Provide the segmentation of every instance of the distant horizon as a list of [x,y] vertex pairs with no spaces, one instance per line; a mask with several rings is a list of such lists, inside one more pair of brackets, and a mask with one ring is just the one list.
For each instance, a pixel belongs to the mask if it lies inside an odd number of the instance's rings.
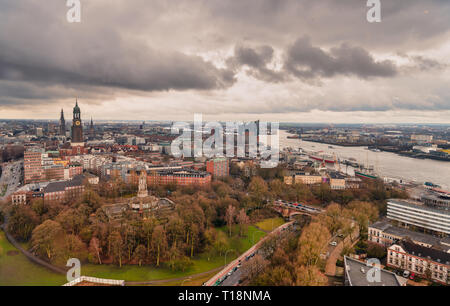
[[[290,124],[301,125],[301,124],[308,125],[332,125],[359,126],[363,125],[384,126],[392,125],[399,126],[441,126],[450,127],[450,123],[409,123],[405,122],[401,123],[357,123],[341,122],[337,123],[333,122],[307,122],[279,121],[273,121],[286,125]],[[177,120],[148,120],[126,119],[101,119],[95,120],[93,117],[94,125],[96,121],[97,122],[127,122],[142,123],[143,121],[146,123],[171,123]],[[22,121],[45,122],[59,122],[59,119],[41,119],[19,118],[0,118],[0,121]],[[88,121],[82,120],[83,122],[87,122],[86,125],[90,124],[90,117]],[[66,122],[68,125],[71,119],[66,118]],[[193,120],[183,120],[189,123],[193,122]],[[219,120],[216,122],[227,122],[227,120]],[[247,121],[253,121],[252,119]]]

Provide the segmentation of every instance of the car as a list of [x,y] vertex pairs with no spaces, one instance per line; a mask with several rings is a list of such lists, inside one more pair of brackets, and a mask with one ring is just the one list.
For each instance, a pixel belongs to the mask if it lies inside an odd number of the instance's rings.
[[329,245],[333,246],[337,246],[337,242],[335,241],[329,243],[331,244]]
[[227,275],[230,276],[233,274],[233,270],[232,270],[228,272]]
[[403,273],[403,277],[407,278],[410,274],[411,273],[407,270],[406,269]]
[[411,279],[409,280],[414,280],[415,276],[415,275],[414,271],[413,273],[411,273],[409,277]]

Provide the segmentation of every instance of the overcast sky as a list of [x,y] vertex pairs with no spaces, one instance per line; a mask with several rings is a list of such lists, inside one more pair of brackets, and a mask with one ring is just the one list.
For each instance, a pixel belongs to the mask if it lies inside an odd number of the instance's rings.
[[76,96],[79,101],[84,119],[126,119],[149,120],[193,120],[193,113],[202,113],[205,120],[249,120],[258,119],[276,121],[358,123],[427,123],[450,123],[450,0],[381,0],[382,23],[370,23],[366,21],[367,0],[82,0],[81,23],[68,23],[66,0],[0,0],[0,118],[28,118],[57,119],[63,107],[69,119]]

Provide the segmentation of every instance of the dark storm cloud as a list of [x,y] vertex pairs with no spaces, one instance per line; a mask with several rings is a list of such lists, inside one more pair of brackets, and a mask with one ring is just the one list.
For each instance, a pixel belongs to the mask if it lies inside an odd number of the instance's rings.
[[[166,50],[163,45],[158,49],[141,40],[132,38],[132,34],[125,29],[112,24],[109,28],[91,21],[78,24],[70,24],[64,19],[68,8],[64,6],[65,1],[51,1],[45,2],[29,0],[23,1],[0,3],[0,81],[28,82],[44,86],[61,85],[71,89],[83,85],[92,86],[91,90],[96,91],[99,86],[129,90],[152,91],[179,90],[211,90],[228,88],[235,83],[234,73],[225,69],[220,69],[196,55],[188,55],[176,50]],[[33,88],[37,98],[41,93],[31,86],[25,91],[28,98],[33,99]],[[81,1],[87,12],[96,8]],[[97,10],[97,19],[102,17],[101,10]],[[0,103],[7,103],[4,96]]]
[[[217,90],[228,89],[237,82],[236,74],[243,70],[256,79],[269,83],[287,83],[300,80],[311,85],[311,81],[324,78],[338,81],[343,76],[349,76],[350,82],[360,79],[368,80],[397,79],[403,73],[424,73],[448,68],[442,58],[432,59],[425,56],[410,56],[411,70],[388,61],[377,59],[380,54],[418,54],[448,41],[450,25],[450,1],[436,0],[398,0],[382,1],[382,23],[369,24],[366,19],[366,0],[319,0],[249,0],[235,1],[213,0],[82,0],[82,23],[70,24],[65,20],[67,9],[64,0],[0,0],[0,105],[36,104],[70,98],[82,94],[97,99],[151,94],[163,91],[203,91],[198,96],[212,94]],[[329,109],[357,109],[359,101],[352,101],[344,105],[335,102],[320,104]],[[395,107],[391,102],[375,101],[368,109],[389,109]],[[283,109],[278,101],[272,105],[284,112],[302,108],[286,105]],[[448,106],[448,98],[432,105]],[[242,104],[252,101],[252,94],[248,93]],[[403,103],[404,108],[413,108],[409,103]],[[227,60],[229,53],[234,47],[234,54]],[[296,95],[296,89],[292,86],[291,93]],[[301,38],[307,35],[312,39]],[[306,111],[309,106],[302,105]]]
[[235,71],[239,70],[241,67],[245,66],[248,68],[247,73],[257,79],[269,82],[280,82],[286,79],[282,73],[281,73],[268,68],[268,65],[272,62],[274,55],[274,49],[270,46],[266,45],[255,48],[239,45],[235,47],[234,53],[234,57],[228,59],[227,64],[232,67]]
[[299,78],[332,77],[338,75],[353,75],[361,78],[378,77],[391,77],[397,74],[395,65],[390,61],[375,61],[373,57],[363,48],[351,46],[345,43],[333,48],[328,52],[318,47],[313,46],[309,38],[304,37],[297,40],[288,50],[285,65],[286,70]]
[[252,41],[263,38],[266,43],[277,46],[302,35],[309,35],[319,44],[335,44],[345,41],[350,41],[373,50],[390,50],[398,48],[408,48],[421,49],[440,42],[444,35],[449,33],[450,25],[450,0],[381,0],[382,23],[370,23],[365,19],[368,9],[366,0],[320,0],[316,1],[306,0],[256,0],[234,1],[212,0],[204,0],[204,5],[219,26],[228,27],[229,31],[240,38],[247,38]]
[[[232,72],[217,68],[213,65],[196,56],[188,56],[178,53],[160,54],[148,50],[140,52],[128,52],[128,58],[105,57],[103,58],[87,57],[80,58],[75,66],[53,66],[37,61],[25,63],[15,62],[11,59],[5,58],[0,59],[0,79],[6,80],[27,81],[55,84],[104,86],[149,91],[198,89],[202,90],[224,88],[231,86],[234,82],[234,76]],[[5,47],[0,44],[0,48]]]
[[[274,58],[274,49],[269,46],[262,46],[255,48],[240,46],[235,46],[234,56],[227,61],[229,65],[235,70],[245,66],[249,68],[248,73],[258,79],[269,82],[278,82],[288,80],[290,76],[302,79],[330,78],[341,75],[350,76],[355,76],[359,78],[366,79],[372,77],[394,77],[397,73],[397,68],[392,61],[376,61],[370,53],[365,49],[344,43],[337,47],[333,47],[328,51],[312,45],[311,41],[308,37],[304,37],[297,40],[283,52],[283,69],[277,71],[267,68]],[[422,61],[425,70],[425,62],[430,66],[433,62],[429,62],[424,59]]]

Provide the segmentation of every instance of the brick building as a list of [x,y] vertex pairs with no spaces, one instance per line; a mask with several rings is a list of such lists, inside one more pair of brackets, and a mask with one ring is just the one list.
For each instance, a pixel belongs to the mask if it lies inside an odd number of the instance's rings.
[[190,169],[185,169],[181,170],[157,171],[153,171],[148,174],[147,179],[148,185],[161,185],[174,184],[183,186],[194,185],[207,185],[211,183],[211,174],[206,172],[192,170]]
[[43,182],[30,184],[26,185],[11,195],[11,203],[15,205],[21,205],[29,204],[33,199],[42,198],[47,203],[64,203],[71,200],[80,198],[84,192],[84,175],[78,175],[70,180],[51,182]]
[[215,177],[225,177],[229,175],[229,162],[227,158],[215,158],[206,162],[206,171],[211,174]]
[[24,152],[24,180],[25,184],[33,182],[38,182],[43,181],[42,155],[43,151],[44,150],[35,148]]

